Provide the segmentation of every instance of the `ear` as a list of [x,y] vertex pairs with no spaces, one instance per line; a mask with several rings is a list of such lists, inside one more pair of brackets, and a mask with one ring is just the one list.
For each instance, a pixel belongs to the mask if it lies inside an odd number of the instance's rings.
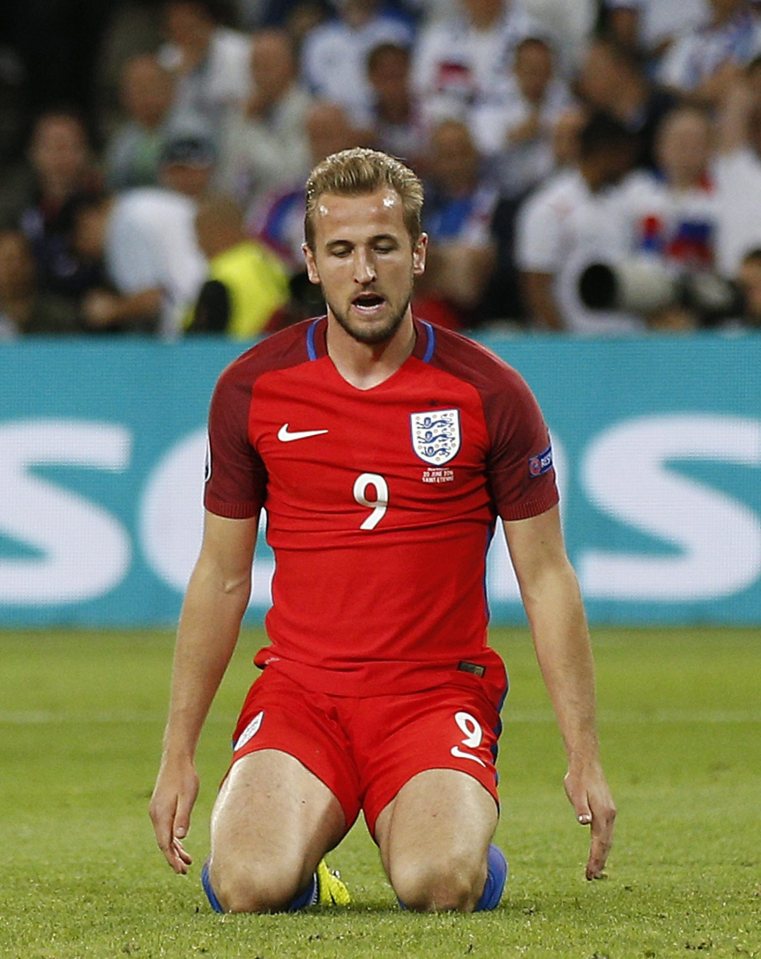
[[414,246],[412,251],[413,271],[413,276],[420,276],[424,273],[426,260],[428,236],[425,232],[421,234]]
[[312,284],[319,285],[321,281],[315,259],[314,253],[306,243],[302,243],[302,251],[305,259],[306,269],[309,280]]

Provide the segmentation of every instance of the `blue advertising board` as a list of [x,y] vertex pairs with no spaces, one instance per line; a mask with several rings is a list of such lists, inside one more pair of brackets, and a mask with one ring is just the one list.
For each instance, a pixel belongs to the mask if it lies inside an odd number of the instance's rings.
[[[567,543],[593,623],[761,623],[761,337],[705,335],[583,341],[558,337],[485,337],[482,341],[522,373],[538,396],[552,433]],[[242,348],[224,340],[166,343],[93,339],[12,343],[0,349],[0,626],[67,624],[90,626],[168,624],[175,620],[200,541],[206,412],[217,374]],[[490,552],[488,584],[493,622],[521,623],[523,614],[502,538],[497,536]],[[249,620],[259,622],[268,606],[273,557],[262,542],[258,548]]]

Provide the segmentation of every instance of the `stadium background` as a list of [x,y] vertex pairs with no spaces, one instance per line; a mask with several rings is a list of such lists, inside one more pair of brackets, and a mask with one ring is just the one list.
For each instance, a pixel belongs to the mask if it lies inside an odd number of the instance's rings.
[[[542,337],[492,338],[484,341],[522,372],[540,399],[553,436],[569,551],[578,572],[592,622],[614,624],[761,624],[761,388],[761,340],[754,336],[702,335],[602,341]],[[225,340],[164,344],[137,340],[101,346],[97,341],[19,343],[0,347],[0,604],[0,625],[144,626],[172,624],[200,542],[206,407],[217,374],[242,348]],[[494,624],[521,623],[522,613],[503,543],[495,541],[490,552],[489,587]],[[249,623],[259,623],[267,606],[272,563],[268,548],[260,543]]]

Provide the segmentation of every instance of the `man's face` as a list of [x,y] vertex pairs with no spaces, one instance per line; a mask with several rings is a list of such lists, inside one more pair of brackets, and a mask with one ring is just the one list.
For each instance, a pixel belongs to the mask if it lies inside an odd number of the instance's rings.
[[524,95],[532,102],[537,101],[543,96],[552,77],[552,54],[550,50],[545,44],[537,42],[526,42],[519,48],[515,58],[514,72],[520,88]]
[[344,330],[358,342],[373,344],[385,343],[392,338],[408,311],[415,277],[423,273],[427,238],[423,233],[413,245],[404,223],[402,201],[394,189],[382,188],[373,193],[351,197],[325,193],[319,197],[314,212],[314,249],[304,246],[308,276],[312,283],[320,283],[330,313]]
[[696,112],[684,110],[674,114],[666,120],[659,133],[656,144],[656,152],[659,164],[669,180],[688,180],[697,181],[702,177],[708,165],[711,154],[711,128],[708,120]]
[[87,166],[87,144],[84,130],[75,119],[65,116],[51,115],[41,120],[36,130],[31,148],[31,157],[33,165],[43,180],[68,183],[73,185],[83,174]]

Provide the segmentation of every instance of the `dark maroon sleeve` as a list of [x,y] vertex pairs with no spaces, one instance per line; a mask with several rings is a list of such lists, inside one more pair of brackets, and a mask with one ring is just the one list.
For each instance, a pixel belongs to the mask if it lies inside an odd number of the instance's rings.
[[509,367],[503,367],[488,391],[482,394],[490,445],[487,463],[487,475],[497,511],[503,520],[516,520],[538,515],[555,505],[559,498],[556,484],[549,433],[537,401],[527,384],[517,372]]
[[239,365],[233,364],[220,377],[212,397],[208,424],[209,442],[204,499],[205,508],[213,513],[227,518],[242,519],[257,515],[264,501],[266,484],[266,470],[258,454],[249,441],[248,424],[252,384],[241,372]]

